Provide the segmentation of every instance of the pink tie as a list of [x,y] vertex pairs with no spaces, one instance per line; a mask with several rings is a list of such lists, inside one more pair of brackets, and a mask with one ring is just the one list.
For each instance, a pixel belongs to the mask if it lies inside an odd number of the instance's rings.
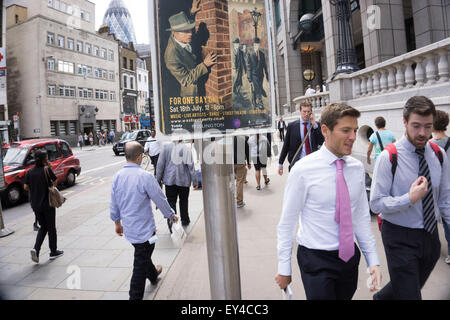
[[347,185],[343,173],[344,160],[340,159],[335,161],[337,170],[336,179],[336,209],[335,220],[339,225],[339,257],[346,262],[354,255],[354,245],[352,221],[350,198]]

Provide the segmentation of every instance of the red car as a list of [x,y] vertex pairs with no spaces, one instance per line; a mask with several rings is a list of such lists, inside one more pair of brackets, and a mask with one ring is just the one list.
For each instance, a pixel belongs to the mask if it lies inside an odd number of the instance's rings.
[[4,147],[7,151],[3,159],[6,189],[1,193],[1,197],[5,204],[11,206],[17,204],[27,196],[23,188],[25,177],[29,169],[33,168],[35,163],[34,156],[34,151],[38,149],[45,149],[48,153],[48,159],[51,165],[53,171],[57,177],[58,183],[68,186],[74,185],[76,181],[76,175],[79,175],[81,171],[80,161],[74,156],[70,147],[66,141],[57,139],[34,139],[14,142]]

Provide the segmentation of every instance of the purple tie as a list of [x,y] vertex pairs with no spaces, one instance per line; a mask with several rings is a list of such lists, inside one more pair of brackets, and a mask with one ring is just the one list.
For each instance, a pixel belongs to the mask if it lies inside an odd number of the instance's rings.
[[346,262],[354,255],[354,245],[352,221],[350,198],[346,182],[343,173],[344,160],[340,159],[335,161],[337,170],[336,179],[336,209],[335,220],[339,225],[339,257]]

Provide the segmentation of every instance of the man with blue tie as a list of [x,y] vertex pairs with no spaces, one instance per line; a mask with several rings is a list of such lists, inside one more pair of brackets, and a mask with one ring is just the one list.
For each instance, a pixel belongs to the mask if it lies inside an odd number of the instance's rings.
[[291,259],[294,235],[297,222],[299,222],[299,230],[296,238],[298,245],[297,258],[306,295],[308,300],[350,300],[356,291],[358,278],[358,268],[361,255],[358,246],[354,243],[356,239],[365,257],[372,279],[370,290],[374,291],[381,283],[381,275],[376,247],[376,242],[371,229],[371,222],[367,197],[365,190],[364,167],[361,162],[350,156],[358,127],[359,111],[344,104],[331,104],[323,110],[321,120],[321,129],[325,139],[325,143],[320,150],[299,160],[291,170],[285,190],[283,210],[277,230],[278,246],[278,273],[274,279],[282,290],[291,282]]
[[[325,140],[321,132],[320,123],[315,121],[315,116],[312,111],[312,106],[309,101],[305,101],[300,104],[301,119],[300,119],[290,123],[287,128],[283,146],[279,159],[279,175],[283,175],[283,164],[287,156],[290,164],[289,171],[295,163],[295,162],[309,154],[318,150]],[[299,148],[303,140],[306,141],[299,152]]]
[[406,102],[403,112],[403,121],[406,131],[405,135],[393,145],[397,151],[397,166],[394,170],[387,150],[381,153],[376,163],[374,171],[374,178],[372,182],[370,206],[374,212],[381,212],[382,223],[381,232],[387,260],[390,277],[390,282],[372,298],[376,300],[421,300],[421,290],[439,259],[441,246],[437,228],[437,217],[441,214],[443,219],[450,224],[450,165],[446,154],[443,149],[438,147],[430,142],[436,110],[432,101],[424,96],[414,96]]

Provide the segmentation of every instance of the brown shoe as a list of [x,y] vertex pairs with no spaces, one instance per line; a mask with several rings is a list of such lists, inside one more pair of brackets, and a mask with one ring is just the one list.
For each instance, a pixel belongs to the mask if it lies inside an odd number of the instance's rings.
[[163,267],[160,265],[156,265],[156,268],[155,266],[157,273],[157,275],[160,275],[162,272]]

